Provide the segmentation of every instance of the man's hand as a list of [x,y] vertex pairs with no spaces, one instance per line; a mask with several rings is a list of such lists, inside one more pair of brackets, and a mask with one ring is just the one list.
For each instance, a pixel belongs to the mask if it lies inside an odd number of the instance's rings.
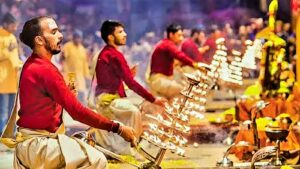
[[209,46],[205,46],[198,48],[198,49],[201,54],[202,54],[206,52],[208,49],[209,51]]
[[208,71],[212,69],[211,68],[210,65],[208,65],[204,63],[198,62],[194,62],[193,65],[194,68],[204,71]]
[[165,103],[166,105],[168,103],[167,99],[161,97],[157,97],[153,103],[160,106],[165,107]]
[[16,43],[10,42],[9,47],[8,45],[8,50],[11,51],[17,48],[18,46],[18,44]]
[[138,64],[136,64],[132,67],[130,68],[132,69],[130,69],[133,76],[136,76],[137,70],[138,68]]
[[120,125],[118,133],[122,138],[123,136],[124,141],[125,139],[126,141],[131,143],[131,147],[136,147],[137,145],[137,140],[136,138],[134,129],[132,127],[124,126]]

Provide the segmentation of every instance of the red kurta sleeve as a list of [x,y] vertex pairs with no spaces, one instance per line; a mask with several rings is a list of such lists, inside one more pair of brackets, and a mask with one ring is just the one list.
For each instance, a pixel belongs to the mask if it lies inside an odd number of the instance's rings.
[[145,99],[151,102],[154,102],[155,100],[154,96],[150,93],[133,78],[132,74],[128,65],[124,57],[120,57],[116,56],[113,61],[114,61],[114,69],[118,72],[119,72],[121,77],[129,88],[141,96]]
[[69,89],[65,83],[65,82],[61,74],[55,69],[49,66],[50,67],[46,67],[44,71],[45,71],[46,75],[44,73],[41,77],[47,92],[51,95],[50,97],[52,98],[59,104],[70,114],[72,118],[90,126],[97,128],[102,129],[109,131],[115,131],[115,129],[118,125],[119,124],[115,123],[101,115],[97,114],[94,112],[85,107],[78,101],[74,95]]
[[193,60],[191,59],[187,56],[174,45],[168,45],[169,50],[168,51],[170,52],[170,56],[171,56],[177,59],[183,63],[188,65],[193,66]]
[[201,53],[199,51],[198,47],[195,42],[194,43],[192,39],[190,39],[186,40],[182,45],[181,48],[182,52],[183,52],[188,56],[194,61],[197,62],[201,62],[203,57]]

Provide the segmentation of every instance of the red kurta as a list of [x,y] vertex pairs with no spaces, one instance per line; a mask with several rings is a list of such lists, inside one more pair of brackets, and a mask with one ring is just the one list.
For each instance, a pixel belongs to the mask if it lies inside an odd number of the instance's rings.
[[126,97],[123,82],[131,89],[145,99],[153,103],[155,100],[154,96],[150,93],[143,87],[139,83],[135,81],[133,76],[127,63],[122,53],[121,54],[118,50],[111,46],[107,45],[103,49],[100,53],[97,61],[96,70],[97,84],[96,91],[96,95],[103,93],[118,94],[122,97]]
[[217,47],[216,42],[215,44],[215,39],[209,38],[209,40],[208,38],[203,46],[209,46],[209,48],[203,55],[203,57],[204,63],[211,64],[211,63],[213,59],[213,57],[216,51]]
[[151,74],[155,73],[159,73],[163,74],[167,76],[172,76],[173,74],[173,67],[174,59],[178,59],[180,61],[184,64],[192,66],[193,64],[193,60],[191,59],[178,49],[174,42],[168,39],[163,39],[157,46],[152,55],[151,62]]
[[72,118],[86,124],[96,128],[103,129],[116,132],[118,129],[118,124],[115,123],[100,115],[99,115],[85,107],[78,101],[74,95],[68,88],[62,76],[58,70],[50,61],[40,57],[33,53],[28,59],[23,68],[20,83],[20,103],[19,118],[16,124],[21,127],[33,129],[46,130],[50,132],[55,132],[62,123],[62,110],[63,108],[70,114]]
[[197,44],[190,38],[186,40],[185,40],[182,45],[181,48],[182,51],[193,60],[197,62],[201,62],[203,61],[203,57],[201,53],[199,51]]

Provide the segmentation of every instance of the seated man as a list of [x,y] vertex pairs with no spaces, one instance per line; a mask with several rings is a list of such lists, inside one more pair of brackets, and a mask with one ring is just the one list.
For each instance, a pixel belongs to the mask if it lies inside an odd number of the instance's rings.
[[204,60],[202,54],[207,50],[207,46],[203,47],[202,48],[202,44],[204,44],[206,39],[205,34],[201,29],[200,29],[195,28],[191,30],[191,36],[183,42],[181,46],[181,50],[188,56],[192,59],[197,62],[203,62]]
[[[134,130],[130,127],[122,126],[90,110],[82,105],[76,98],[65,83],[63,78],[56,67],[51,62],[52,55],[57,54],[61,51],[61,44],[63,37],[54,19],[46,16],[34,18],[26,22],[20,35],[20,40],[34,51],[24,65],[21,75],[19,88],[20,102],[19,118],[16,124],[19,126],[17,135],[16,142],[6,142],[8,146],[15,146],[14,164],[14,168],[107,168],[107,161],[104,155],[86,143],[78,139],[69,137],[64,134],[62,116],[62,110],[65,109],[74,119],[93,127],[106,130],[110,132],[120,133],[123,138],[134,145],[135,141]],[[15,110],[2,137],[1,141],[10,140],[5,136],[10,136],[13,126],[9,125],[16,117],[16,112]]]
[[[123,83],[125,83],[128,87],[148,101],[158,105],[163,106],[164,100],[160,98],[156,98],[137,82],[135,81],[130,69],[122,53],[118,51],[118,47],[126,44],[126,38],[127,36],[123,24],[117,21],[107,20],[102,25],[101,30],[100,28],[102,38],[106,44],[100,53],[97,60],[96,69],[97,86],[96,89],[96,101],[98,112],[111,119],[116,120],[133,127],[136,131],[136,136],[139,137],[142,133],[142,126],[141,113],[139,107],[131,102],[126,96]],[[98,130],[96,133],[96,141],[104,147],[116,153],[123,154],[129,154],[133,155],[133,153],[128,143],[127,143],[117,135],[103,131]]]
[[174,60],[177,59],[186,65],[193,67],[197,67],[197,64],[184,53],[178,49],[176,45],[178,45],[182,42],[183,38],[183,33],[181,25],[171,24],[166,29],[167,34],[167,38],[159,42],[154,51],[151,58],[151,66],[149,82],[150,88],[158,94],[168,99],[172,99],[173,97],[178,95],[183,88],[184,87],[182,81],[175,79],[173,75],[173,68]]

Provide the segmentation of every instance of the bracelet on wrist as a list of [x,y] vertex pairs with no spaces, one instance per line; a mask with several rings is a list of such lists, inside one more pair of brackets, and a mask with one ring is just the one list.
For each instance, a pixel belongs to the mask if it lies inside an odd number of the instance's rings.
[[120,124],[118,132],[116,133],[121,136],[121,135],[123,132],[123,128]]
[[114,121],[114,125],[113,123],[111,130],[113,133],[117,133],[118,132],[120,127],[120,123],[115,123]]
[[143,109],[143,105],[146,101],[147,100],[143,100],[138,106],[139,110],[142,110]]

